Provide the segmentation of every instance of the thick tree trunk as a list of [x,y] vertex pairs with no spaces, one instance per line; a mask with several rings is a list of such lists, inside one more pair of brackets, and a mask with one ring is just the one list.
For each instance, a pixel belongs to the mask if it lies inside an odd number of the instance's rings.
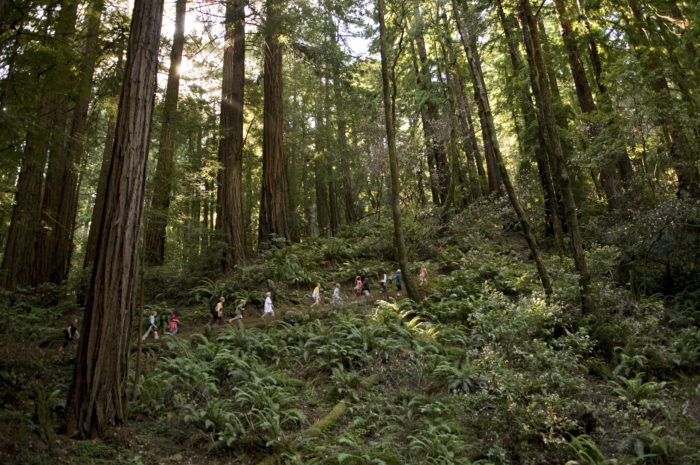
[[481,70],[481,64],[475,48],[466,46],[473,42],[472,31],[466,27],[459,17],[461,11],[457,7],[457,1],[453,0],[453,11],[469,60],[473,75],[479,77],[475,79],[475,86],[479,97],[482,101],[483,113],[486,118],[486,128],[485,135],[489,138],[493,152],[495,167],[499,173],[499,177],[507,194],[512,207],[515,212],[535,263],[545,294],[548,299],[552,294],[552,288],[550,279],[542,258],[534,232],[517,196],[502,157],[489,105],[487,91]]
[[[597,108],[578,48],[578,40],[573,29],[569,16],[566,0],[555,0],[555,5],[559,19],[560,29],[573,79],[579,105],[583,114],[592,115],[597,112]],[[616,157],[612,154],[605,154],[600,171],[600,177],[608,204],[609,209],[616,210],[622,208],[622,199],[619,182],[616,170]],[[592,142],[599,138],[600,134],[599,122],[589,123],[588,134]]]
[[567,224],[574,261],[579,275],[579,284],[582,302],[582,309],[584,313],[590,313],[594,310],[590,286],[590,278],[583,249],[582,239],[578,225],[577,210],[572,187],[567,169],[556,117],[553,106],[545,63],[536,20],[532,14],[532,10],[528,0],[519,0],[519,7],[518,12],[533,79],[532,86],[537,102],[537,107],[544,125],[548,147],[548,152],[557,158],[553,162],[554,179],[558,186],[558,191],[562,193]]
[[[429,121],[428,113],[425,102],[417,96],[419,103],[419,110],[421,122],[421,126],[423,130],[423,138],[426,162],[427,162],[429,176],[428,178],[432,201],[434,205],[441,205],[440,193],[434,148],[432,141],[431,129]],[[416,47],[411,40],[412,61],[416,80],[417,89],[421,91],[423,84],[423,80],[417,58]]]
[[409,268],[401,217],[401,213],[399,200],[400,196],[399,174],[395,141],[394,114],[395,87],[390,86],[390,80],[396,77],[390,75],[391,71],[388,62],[387,33],[384,20],[385,16],[384,0],[377,0],[380,42],[381,67],[384,111],[391,181],[391,205],[394,230],[394,244],[398,260],[408,295],[411,299],[418,300],[418,294],[414,280]]
[[126,68],[120,99],[112,161],[109,173],[95,263],[88,295],[72,385],[69,391],[66,413],[67,432],[84,437],[100,436],[109,425],[123,423],[126,419],[126,388],[134,298],[133,294],[138,264],[138,241],[143,204],[146,169],[157,65],[159,39],[164,0],[136,0],[132,19]]
[[281,13],[285,6],[285,0],[266,0],[266,19],[264,27],[264,114],[263,137],[263,169],[258,238],[260,249],[270,248],[272,239],[279,238],[288,241],[290,237],[286,209],[288,192],[286,159],[283,146],[283,132],[284,128],[282,90],[282,47],[279,40],[279,23],[281,19]]
[[48,226],[42,240],[41,249],[46,256],[42,276],[38,279],[59,283],[67,279],[73,246],[72,240],[78,201],[78,173],[76,172],[83,154],[89,104],[91,99],[93,77],[99,53],[99,35],[101,24],[101,17],[104,6],[104,0],[93,0],[86,13],[86,41],[83,60],[79,72],[79,82],[76,94],[76,102],[70,134],[65,145],[65,151],[51,156],[55,161],[52,172],[47,176],[47,185],[45,193],[44,208],[45,222]]
[[[333,237],[337,233],[340,223],[336,180],[334,170],[334,152],[331,150],[326,150],[324,155],[324,161],[328,194],[329,213],[330,225],[330,233]],[[322,83],[323,89],[323,127],[325,128],[326,140],[325,139],[326,146],[330,146],[332,122],[330,117],[331,109],[331,105],[329,89],[330,79],[327,73]]]
[[449,163],[444,142],[437,133],[436,126],[441,118],[436,98],[436,91],[431,84],[432,80],[432,75],[429,65],[423,31],[424,27],[420,8],[415,8],[416,22],[415,43],[420,66],[418,77],[419,88],[422,94],[423,106],[425,113],[425,120],[423,120],[426,149],[434,162],[434,174],[436,178],[435,183],[438,199],[433,198],[435,205],[443,205],[446,199],[450,181]]
[[191,142],[192,149],[189,154],[189,168],[195,176],[194,183],[190,191],[188,230],[188,235],[185,244],[187,251],[188,260],[191,264],[198,259],[200,255],[200,240],[201,200],[201,195],[199,175],[202,165],[202,129],[200,125],[199,127],[192,131],[191,138],[194,138],[194,143]]
[[525,125],[523,137],[523,144],[527,153],[535,159],[537,165],[540,182],[543,188],[544,206],[545,232],[547,236],[553,236],[558,247],[563,253],[563,229],[558,210],[557,196],[552,178],[549,159],[544,138],[543,126],[539,124],[536,111],[532,103],[529,85],[520,78],[525,68],[516,38],[513,34],[513,30],[518,24],[513,24],[514,19],[511,15],[506,16],[501,0],[497,1],[497,9],[508,47],[510,60],[513,70],[513,81],[517,83],[515,91],[517,95],[518,101]]
[[481,67],[481,60],[476,45],[476,40],[473,34],[460,17],[461,10],[456,0],[453,0],[453,6],[454,16],[465,53],[468,60],[473,82],[475,98],[479,112],[488,172],[489,192],[502,192],[503,181],[496,160],[501,157],[487,91]]
[[51,88],[52,114],[49,132],[50,136],[48,164],[42,204],[42,227],[36,243],[33,284],[50,281],[58,283],[66,277],[68,271],[67,262],[70,251],[70,240],[73,224],[67,224],[70,207],[77,179],[76,168],[77,160],[72,160],[67,150],[66,130],[72,104],[71,97],[75,96],[74,74],[71,65],[78,60],[77,56],[72,54],[76,30],[78,0],[64,1],[59,14],[59,24],[56,31],[56,42],[54,46],[63,56],[57,59],[52,70],[47,76],[47,83]]
[[446,51],[446,57],[449,86],[456,111],[462,142],[463,149],[465,153],[467,162],[467,177],[469,181],[469,198],[473,199],[479,197],[483,194],[483,185],[477,171],[476,159],[480,159],[479,149],[472,123],[471,117],[472,109],[464,93],[464,82],[458,68],[457,60],[447,18],[443,15],[443,34]]
[[[47,280],[49,263],[51,255],[43,238],[56,228],[54,211],[60,200],[56,200],[59,179],[66,168],[63,150],[65,128],[68,111],[67,96],[71,85],[69,58],[76,25],[77,0],[70,0],[62,5],[57,18],[54,37],[45,39],[44,47],[55,47],[66,55],[44,64],[45,70],[37,74],[37,86],[39,90],[36,111],[36,119],[28,130],[21,165],[21,169],[15,193],[15,203],[9,228],[0,276],[5,287],[12,288],[19,285],[34,285]],[[52,153],[48,173],[49,178],[45,185],[43,175],[49,149]],[[43,208],[47,199],[51,208]]]
[[315,192],[316,214],[316,218],[318,230],[320,236],[325,236],[329,235],[330,226],[330,222],[327,199],[328,199],[327,185],[325,181],[326,172],[323,152],[319,149],[317,144],[316,154],[313,162],[314,168]]
[[[48,149],[48,142],[38,126],[31,126],[27,136],[14,198],[15,204],[12,211],[11,221],[7,236],[2,265],[2,279],[3,287],[11,289],[17,286],[24,286],[32,284],[34,274],[35,240],[39,233],[41,221],[41,213],[43,173]],[[46,97],[40,105],[39,114],[46,110]]]
[[347,141],[346,127],[347,125],[344,113],[344,104],[342,94],[342,88],[340,72],[337,66],[334,70],[334,81],[333,85],[336,114],[337,137],[340,166],[342,173],[342,180],[341,184],[343,201],[345,209],[345,219],[347,224],[352,224],[356,222],[357,217],[350,164],[348,159],[350,156],[350,152]]
[[[90,226],[84,259],[83,268],[87,268],[92,266],[95,259],[97,248],[97,238],[101,226],[102,214],[104,207],[104,203],[108,177],[110,169],[116,128],[116,114],[110,114],[107,126],[107,130],[101,166],[98,180],[98,184],[91,216]],[[118,64],[117,69],[122,68]]]
[[144,234],[145,261],[148,266],[163,265],[165,258],[166,230],[168,219],[175,165],[174,157],[180,77],[180,67],[182,60],[185,38],[184,30],[187,0],[177,0],[174,36],[170,57],[170,64],[163,111],[159,148],[155,173],[153,180],[153,194],[150,205],[150,214],[147,218]]
[[219,148],[219,158],[222,166],[219,205],[221,215],[220,222],[225,245],[223,263],[225,272],[231,272],[234,265],[244,260],[246,248],[245,225],[243,216],[242,183],[244,104],[245,59],[245,0],[230,0],[226,7],[226,31],[224,55],[221,113],[221,136]]

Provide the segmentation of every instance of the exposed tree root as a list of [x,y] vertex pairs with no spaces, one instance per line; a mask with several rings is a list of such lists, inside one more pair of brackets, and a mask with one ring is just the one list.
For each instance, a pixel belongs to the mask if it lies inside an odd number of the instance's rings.
[[[315,422],[312,426],[298,435],[297,438],[306,438],[318,436],[325,430],[337,422],[345,413],[352,402],[352,398],[347,395],[344,399],[337,403],[329,413]],[[357,391],[358,394],[370,388],[379,381],[380,376],[376,374],[363,379]],[[279,457],[276,453],[268,456],[257,464],[260,465],[274,465],[279,463]]]

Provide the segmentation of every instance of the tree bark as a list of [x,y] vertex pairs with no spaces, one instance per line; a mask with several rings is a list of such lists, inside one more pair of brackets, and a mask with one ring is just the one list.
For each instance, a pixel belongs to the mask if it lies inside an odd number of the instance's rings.
[[423,31],[423,23],[422,16],[419,6],[415,10],[416,20],[415,43],[420,66],[417,75],[418,87],[421,93],[422,119],[426,149],[430,166],[431,160],[435,169],[431,172],[431,186],[434,186],[433,197],[433,203],[437,205],[443,205],[445,201],[449,187],[450,177],[449,168],[445,146],[436,133],[435,125],[439,123],[440,115],[431,83],[432,79],[429,67]]
[[[345,209],[345,219],[347,224],[352,224],[356,222],[357,216],[353,186],[349,160],[350,152],[347,141],[347,124],[344,112],[344,105],[342,92],[343,88],[342,79],[339,65],[335,62],[333,70],[333,80],[334,100],[336,112],[336,119],[338,150],[341,170],[342,170],[342,193]],[[333,37],[337,44],[337,30]]]
[[461,11],[457,0],[453,0],[453,6],[454,16],[465,53],[467,57],[473,81],[475,98],[479,112],[488,172],[489,192],[501,192],[503,182],[496,160],[501,157],[496,133],[485,82],[481,67],[481,60],[476,45],[476,39],[471,31],[460,17]]
[[73,224],[68,224],[73,194],[77,179],[75,161],[70,158],[70,153],[66,150],[68,141],[66,131],[76,88],[73,81],[77,78],[73,71],[73,64],[79,60],[73,51],[76,29],[78,0],[64,1],[59,14],[59,24],[56,30],[55,50],[61,54],[54,63],[54,67],[47,76],[47,82],[51,89],[51,115],[48,165],[43,195],[41,228],[36,244],[33,284],[50,281],[59,283],[67,276],[67,263],[70,253],[70,240]]
[[144,232],[145,252],[145,261],[147,265],[154,266],[163,265],[165,258],[166,232],[175,166],[174,156],[178,101],[179,97],[180,71],[185,39],[185,21],[187,0],[177,0],[174,36],[170,57],[170,64],[164,104],[163,108],[162,125],[157,162],[153,183],[153,192]]
[[53,170],[48,173],[44,200],[45,232],[42,237],[40,248],[45,256],[43,269],[38,281],[63,282],[68,276],[73,245],[73,231],[78,204],[78,177],[77,168],[83,155],[85,134],[87,127],[87,116],[92,93],[92,81],[100,49],[99,44],[100,21],[104,5],[104,0],[93,0],[86,13],[86,43],[78,77],[79,81],[75,94],[76,100],[70,134],[64,146],[65,150],[51,155],[55,162],[49,165]]
[[325,153],[322,130],[323,121],[320,115],[320,108],[317,108],[317,114],[315,118],[315,137],[314,146],[315,152],[313,160],[315,189],[316,218],[319,236],[325,236],[329,235],[330,227],[330,219],[328,209],[328,195],[326,179],[325,160]]
[[409,268],[401,217],[401,213],[399,199],[400,195],[399,174],[395,142],[395,131],[394,127],[395,109],[394,105],[395,95],[395,87],[390,86],[390,79],[395,83],[395,78],[389,66],[388,59],[387,33],[385,25],[385,17],[384,0],[377,0],[377,12],[379,25],[380,43],[381,67],[384,111],[391,182],[391,205],[394,230],[394,245],[408,296],[414,300],[418,300],[418,294],[414,280]]
[[221,136],[219,148],[219,158],[222,166],[219,205],[221,215],[220,222],[225,245],[223,261],[224,272],[231,272],[235,264],[240,263],[245,257],[246,248],[245,225],[243,213],[242,177],[244,106],[245,55],[245,0],[229,0],[226,7],[226,31],[224,55],[221,113]]
[[[107,126],[107,130],[101,166],[98,180],[98,184],[91,216],[90,227],[84,260],[83,268],[87,268],[92,266],[94,262],[97,249],[97,236],[99,233],[101,223],[108,177],[110,169],[116,128],[116,114],[110,114]],[[117,69],[121,68],[118,64]]]
[[108,179],[96,258],[87,300],[72,385],[69,391],[66,413],[67,432],[82,437],[100,436],[108,426],[126,421],[126,387],[134,301],[133,291],[137,278],[138,256],[138,241],[143,203],[147,159],[163,5],[163,0],[136,0],[131,25],[126,68],[120,100],[112,159]]
[[[570,20],[566,0],[555,0],[554,3],[557,11],[561,33],[574,83],[578,102],[582,112],[588,115],[593,115],[598,111],[578,48],[579,41],[575,33]],[[612,154],[604,154],[600,171],[600,178],[610,211],[622,208],[622,199],[619,182],[616,170],[616,157]],[[592,142],[599,138],[600,134],[599,122],[588,123],[588,134]]]
[[452,40],[447,17],[443,15],[443,33],[447,59],[447,70],[450,75],[449,83],[455,106],[461,134],[462,138],[462,145],[466,156],[467,164],[467,175],[469,182],[469,197],[472,199],[479,197],[483,194],[483,184],[477,169],[476,160],[480,158],[480,153],[474,130],[471,116],[472,110],[468,100],[464,94],[464,82],[458,68],[457,59]]
[[550,279],[539,250],[539,246],[531,226],[517,196],[501,155],[498,141],[488,101],[487,91],[481,70],[480,61],[475,49],[468,49],[467,44],[473,42],[472,32],[469,28],[465,27],[459,17],[460,11],[457,7],[457,1],[453,0],[453,13],[459,29],[469,60],[473,75],[479,77],[474,79],[479,97],[482,101],[483,113],[486,117],[486,129],[485,134],[491,142],[495,164],[500,176],[499,177],[507,194],[512,207],[515,212],[535,263],[546,297],[550,298],[552,294],[552,288]]
[[501,0],[497,1],[497,10],[504,33],[504,37],[508,47],[510,60],[513,70],[512,80],[517,83],[515,90],[522,115],[524,119],[524,125],[523,144],[527,154],[535,159],[537,165],[540,182],[543,188],[544,206],[545,232],[546,236],[553,236],[561,254],[563,250],[563,229],[558,210],[557,196],[552,178],[548,153],[544,139],[543,127],[539,123],[537,113],[532,103],[529,85],[520,78],[525,68],[516,38],[513,34],[513,28],[517,27],[512,16],[506,16]]
[[283,146],[283,132],[284,128],[282,90],[282,46],[279,40],[279,31],[282,11],[286,2],[282,0],[266,0],[266,18],[264,26],[264,103],[262,191],[260,207],[258,239],[260,249],[270,248],[274,238],[282,239],[286,242],[290,237],[286,209],[288,192],[286,159]]
[[[59,12],[53,37],[43,40],[41,46],[57,48],[57,52],[50,57],[50,62],[42,64],[43,70],[37,70],[36,79],[38,90],[36,117],[27,132],[20,173],[15,192],[15,202],[5,248],[0,276],[4,287],[11,288],[20,285],[33,285],[46,281],[51,256],[42,238],[55,229],[55,209],[58,202],[54,200],[62,170],[66,169],[65,159],[61,155],[69,103],[65,96],[69,94],[71,64],[69,60],[73,38],[75,33],[77,13],[77,0],[65,1]],[[44,170],[49,150],[53,153],[48,172],[49,179],[44,183]],[[50,205],[50,209],[44,208],[45,202]]]
[[593,305],[590,286],[590,278],[583,249],[582,239],[578,225],[577,210],[572,187],[569,177],[561,141],[559,137],[559,130],[550,92],[550,87],[536,20],[533,15],[529,0],[519,0],[518,13],[533,80],[532,85],[537,102],[537,107],[544,125],[548,147],[548,152],[556,158],[552,163],[555,181],[558,185],[558,191],[562,193],[567,224],[574,261],[579,275],[579,285],[581,296],[583,313],[592,313]]

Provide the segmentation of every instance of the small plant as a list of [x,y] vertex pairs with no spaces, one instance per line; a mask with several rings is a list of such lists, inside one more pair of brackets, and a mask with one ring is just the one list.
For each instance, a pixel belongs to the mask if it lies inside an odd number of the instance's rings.
[[639,373],[633,378],[626,378],[618,375],[618,381],[613,381],[613,390],[622,400],[634,403],[638,403],[651,397],[662,388],[664,387],[665,382],[660,383],[653,381],[644,382],[644,373]]

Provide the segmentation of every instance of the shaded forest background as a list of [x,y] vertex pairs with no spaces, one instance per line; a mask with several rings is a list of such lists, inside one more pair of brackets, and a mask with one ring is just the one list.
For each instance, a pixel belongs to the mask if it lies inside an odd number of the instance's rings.
[[[145,303],[186,301],[204,285],[230,280],[250,283],[250,293],[266,287],[287,298],[279,283],[301,288],[337,276],[333,259],[352,261],[347,273],[377,276],[398,268],[404,273],[406,295],[415,303],[438,298],[414,282],[416,263],[423,262],[446,276],[460,268],[453,260],[494,240],[487,224],[520,253],[502,266],[530,267],[531,293],[568,309],[576,318],[556,330],[609,328],[597,335],[602,358],[610,361],[623,342],[612,343],[611,321],[625,313],[616,304],[656,299],[661,308],[683,309],[661,323],[687,330],[683,354],[668,370],[697,375],[700,334],[697,328],[700,291],[700,73],[700,7],[695,2],[666,0],[437,1],[405,0],[226,1],[0,0],[0,242],[3,246],[0,281],[10,316],[26,296],[45,296],[51,306],[67,299],[81,313],[81,338],[65,407],[65,431],[80,437],[104,437],[108,427],[126,422],[133,342]],[[365,259],[383,263],[369,268],[340,249],[316,262],[296,258],[335,243],[373,243],[379,236],[383,240]],[[467,218],[474,222],[474,231],[454,226]],[[264,269],[262,263],[276,263],[290,273]],[[621,291],[612,300],[601,280]],[[562,281],[572,284],[562,295]]]

